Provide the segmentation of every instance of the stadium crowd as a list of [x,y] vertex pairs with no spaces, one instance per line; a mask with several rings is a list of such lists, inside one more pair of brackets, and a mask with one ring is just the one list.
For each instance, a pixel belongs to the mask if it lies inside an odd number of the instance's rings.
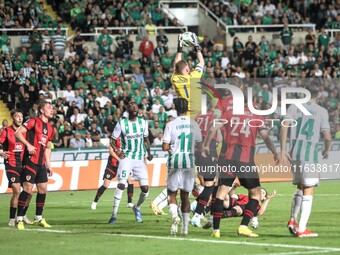
[[[104,9],[106,1],[72,1],[66,0],[60,3],[49,1],[54,5],[59,5],[59,16],[56,21],[50,19],[41,3],[30,1],[5,2],[0,0],[2,27],[12,27],[24,12],[33,4],[35,12],[24,14],[25,26],[46,27],[60,25],[54,32],[33,30],[29,37],[30,48],[22,47],[15,50],[11,44],[11,36],[3,32],[0,38],[0,62],[1,98],[11,108],[18,108],[22,110],[25,118],[35,117],[37,113],[37,100],[42,99],[52,99],[56,109],[55,116],[51,121],[57,133],[54,142],[54,148],[69,147],[91,147],[100,146],[100,139],[110,136],[117,121],[124,113],[127,102],[133,98],[139,106],[139,114],[149,121],[150,139],[154,145],[162,144],[163,128],[167,122],[177,116],[173,104],[175,96],[169,78],[173,70],[172,64],[176,52],[170,52],[167,45],[166,25],[176,25],[177,20],[171,21],[160,11],[156,1],[110,1],[109,7]],[[300,19],[301,23],[316,22],[321,30],[316,35],[310,29],[304,44],[292,45],[293,32],[289,33],[281,32],[282,46],[271,44],[270,33],[255,42],[250,34],[247,41],[241,42],[236,35],[228,47],[217,47],[214,41],[204,34],[200,43],[206,66],[203,77],[210,84],[227,81],[231,76],[239,76],[254,92],[254,104],[260,109],[269,109],[272,96],[272,88],[285,85],[302,87],[306,78],[315,77],[323,78],[322,96],[318,102],[329,111],[333,137],[340,138],[340,94],[339,90],[340,62],[340,36],[335,37],[333,41],[323,29],[330,26],[320,21],[320,17],[311,17],[309,22],[303,13],[298,0],[293,9],[283,3],[275,5],[269,1],[256,5],[250,1],[241,1],[237,4],[222,2],[216,5],[207,0],[207,6],[223,19],[232,13],[236,15],[237,24],[246,24],[241,15],[250,15],[248,21],[257,24],[258,19],[256,14],[260,9],[264,16],[268,14],[280,22],[297,23],[295,19]],[[109,30],[104,29],[97,40],[98,52],[91,52],[87,46],[79,28],[86,28],[89,33],[95,26],[142,26],[146,29],[141,42],[133,41],[121,31],[118,35],[111,36]],[[62,21],[70,22],[78,32],[69,43],[61,32]],[[190,51],[184,55],[190,67],[194,67],[197,61],[195,55]],[[165,30],[160,29],[155,42],[150,40],[148,34],[153,34],[154,25],[163,25]],[[325,12],[333,14],[334,22],[338,19],[334,12],[327,10],[339,10],[336,5],[324,3]],[[279,126],[274,126],[270,132],[275,141],[279,133]],[[133,51],[135,43],[139,44],[139,53]],[[277,119],[281,117],[276,113],[269,117]],[[308,8],[314,8],[313,2]]]

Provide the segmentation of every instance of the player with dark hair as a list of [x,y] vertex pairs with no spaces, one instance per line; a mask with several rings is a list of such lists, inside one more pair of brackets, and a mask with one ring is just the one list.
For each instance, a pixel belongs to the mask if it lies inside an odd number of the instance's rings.
[[24,165],[22,173],[23,191],[20,193],[18,205],[17,222],[17,229],[25,229],[23,221],[27,198],[33,193],[34,184],[36,184],[37,190],[38,191],[36,199],[36,213],[34,223],[35,224],[45,228],[49,228],[51,227],[42,216],[45,204],[47,188],[48,176],[53,175],[50,158],[51,152],[51,142],[54,136],[54,130],[51,124],[49,124],[49,119],[53,118],[54,109],[51,102],[43,100],[38,104],[38,117],[30,119],[17,129],[15,135],[18,140],[26,146],[23,163]]
[[[189,66],[187,62],[183,58],[183,48],[181,40],[178,37],[178,42],[177,53],[174,62],[174,71],[170,79],[174,89],[176,92],[178,97],[187,99],[188,103],[188,114],[190,114],[194,117],[200,113],[201,105],[201,91],[199,81],[203,74],[204,66],[204,59],[199,46],[197,37],[196,35],[193,47],[197,55],[198,63],[196,66],[194,71],[191,71]],[[197,81],[192,80],[197,78]]]
[[[311,93],[311,100],[303,106],[312,114],[308,115],[303,114],[295,105],[291,105],[288,109],[286,118],[280,132],[280,138],[282,158],[285,163],[292,163],[293,177],[293,184],[297,186],[296,190],[293,197],[291,209],[291,215],[288,226],[290,233],[299,237],[318,237],[317,233],[312,232],[306,227],[311,213],[313,198],[314,187],[319,185],[319,174],[322,169],[315,169],[318,165],[318,145],[321,133],[323,134],[324,142],[324,147],[322,153],[323,158],[327,160],[331,142],[331,137],[328,113],[326,109],[320,106],[316,103],[316,99],[321,95],[320,90],[321,85],[319,80],[314,79],[306,87]],[[290,154],[286,149],[286,145],[289,127],[290,129]],[[292,119],[297,121],[297,125],[292,125]],[[300,211],[300,222],[298,223],[297,216]],[[314,171],[307,171],[314,168]]]
[[[153,157],[150,151],[150,143],[148,137],[149,134],[148,129],[148,123],[143,119],[138,116],[138,105],[134,102],[129,102],[127,110],[129,115],[128,118],[121,119],[116,125],[112,135],[110,144],[114,151],[120,159],[117,176],[118,176],[118,184],[114,194],[114,199],[112,215],[108,223],[111,224],[116,224],[118,210],[123,191],[124,191],[127,180],[131,172],[135,180],[139,181],[141,192],[137,203],[133,208],[135,215],[136,221],[140,223],[143,222],[142,215],[140,209],[141,206],[148,196],[148,190],[149,192],[147,167],[144,158],[147,151],[147,158],[150,162]],[[120,137],[122,146],[121,149],[116,146],[117,142],[115,141]]]
[[167,124],[165,128],[162,147],[163,151],[167,151],[169,154],[167,165],[168,171],[167,183],[169,204],[169,212],[172,217],[172,221],[170,229],[170,233],[176,235],[178,230],[178,225],[180,221],[178,214],[177,194],[180,189],[182,220],[181,235],[188,235],[188,228],[190,207],[189,194],[193,188],[195,179],[194,162],[194,157],[195,147],[201,151],[202,145],[202,138],[200,129],[196,121],[192,120],[186,116],[188,109],[188,101],[184,98],[178,98],[175,102],[175,106],[178,116],[177,118]]
[[[219,172],[219,186],[214,204],[212,205],[213,223],[214,230],[212,236],[216,237],[220,237],[220,232],[219,228],[221,219],[223,214],[223,205],[225,198],[228,200],[228,192],[236,177],[238,177],[242,186],[248,189],[249,195],[249,201],[245,208],[243,218],[237,231],[239,235],[251,237],[258,237],[258,235],[252,232],[248,227],[250,219],[256,214],[256,210],[260,200],[261,188],[259,177],[254,160],[257,132],[262,138],[269,149],[274,155],[276,162],[278,162],[278,156],[275,147],[268,134],[261,117],[254,114],[245,105],[245,113],[241,115],[233,115],[232,110],[223,111],[222,119],[227,120],[227,124],[223,125],[216,125],[211,128],[207,137],[204,150],[209,151],[210,143],[215,132],[219,129],[224,128],[223,142],[221,152],[219,156],[218,165],[222,167],[227,167],[226,171]],[[236,171],[227,170],[232,166]],[[238,86],[242,89],[242,84],[233,84]],[[242,169],[251,169],[251,171],[242,171]],[[252,126],[248,125],[251,120]]]
[[[0,156],[5,159],[4,163],[9,184],[9,186],[12,190],[12,197],[10,203],[10,209],[9,226],[15,226],[15,219],[16,213],[18,206],[18,201],[20,192],[21,184],[20,178],[22,171],[22,164],[25,146],[15,137],[15,133],[18,128],[22,125],[23,119],[23,112],[17,109],[13,109],[10,114],[12,119],[13,124],[7,127],[1,132],[0,141],[0,145],[3,151],[0,152]],[[30,202],[31,196],[29,196],[25,208],[23,220],[26,224],[33,224],[33,222],[27,218],[26,213]]]

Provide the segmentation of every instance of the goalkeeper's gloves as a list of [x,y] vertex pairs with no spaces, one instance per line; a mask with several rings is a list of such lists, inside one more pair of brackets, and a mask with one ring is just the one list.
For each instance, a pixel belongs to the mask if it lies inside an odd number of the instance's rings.
[[183,48],[182,41],[181,37],[182,39],[182,35],[181,33],[178,37],[177,50],[178,53],[182,52]]
[[199,52],[201,49],[199,44],[198,39],[196,34],[192,35],[194,36],[193,39],[193,44],[194,50],[195,52]]

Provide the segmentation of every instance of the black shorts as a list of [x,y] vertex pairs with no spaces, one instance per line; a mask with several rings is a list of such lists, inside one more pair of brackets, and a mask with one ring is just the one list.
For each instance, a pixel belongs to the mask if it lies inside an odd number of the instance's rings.
[[21,176],[22,183],[23,182],[28,182],[32,184],[36,184],[49,182],[48,181],[47,170],[45,166],[46,165],[39,165],[35,164],[29,160],[26,160],[24,163],[23,170]]
[[238,177],[241,185],[248,189],[252,189],[256,187],[261,186],[258,173],[256,167],[254,163],[246,163],[238,161],[229,160],[223,159],[225,158],[220,157],[218,163],[223,169],[219,174],[219,179],[218,184],[219,186],[223,185],[231,187],[236,177]]
[[108,161],[103,177],[103,179],[105,179],[112,180],[117,174],[118,166],[113,166],[111,163],[111,161]]
[[22,167],[16,167],[12,166],[9,164],[5,164],[6,174],[8,181],[8,185],[9,189],[11,187],[13,183],[21,183],[21,178],[20,178],[22,170]]

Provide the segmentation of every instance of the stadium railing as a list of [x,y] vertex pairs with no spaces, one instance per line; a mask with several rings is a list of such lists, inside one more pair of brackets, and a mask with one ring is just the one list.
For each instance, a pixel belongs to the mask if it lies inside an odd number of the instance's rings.
[[[7,33],[7,35],[18,35],[18,33],[24,34],[24,32],[32,32],[33,30],[33,28],[0,28],[0,32],[3,33],[3,31],[6,31]],[[47,29],[49,31],[54,31],[57,29],[55,28],[40,28],[36,29],[39,31],[43,31]],[[61,31],[65,33],[63,34],[67,37],[68,36],[68,32],[69,28],[61,28]]]
[[337,35],[334,34],[339,33],[340,33],[340,29],[326,29],[326,31],[325,29],[326,33],[330,34],[330,37],[333,38]]
[[[183,29],[186,31],[188,31],[188,27],[186,26],[169,26],[165,27],[155,27],[155,34],[157,35],[159,30],[161,29],[163,30],[167,30],[167,34],[170,33],[172,32],[170,31],[174,31],[174,33],[178,33],[178,30],[182,30]],[[129,32],[134,31],[132,32],[138,33],[138,29],[141,27],[107,27],[106,29],[110,31],[118,31],[122,30],[126,33],[124,34],[129,34]],[[96,27],[95,30],[96,34],[100,35],[100,32],[105,28],[101,27]]]

